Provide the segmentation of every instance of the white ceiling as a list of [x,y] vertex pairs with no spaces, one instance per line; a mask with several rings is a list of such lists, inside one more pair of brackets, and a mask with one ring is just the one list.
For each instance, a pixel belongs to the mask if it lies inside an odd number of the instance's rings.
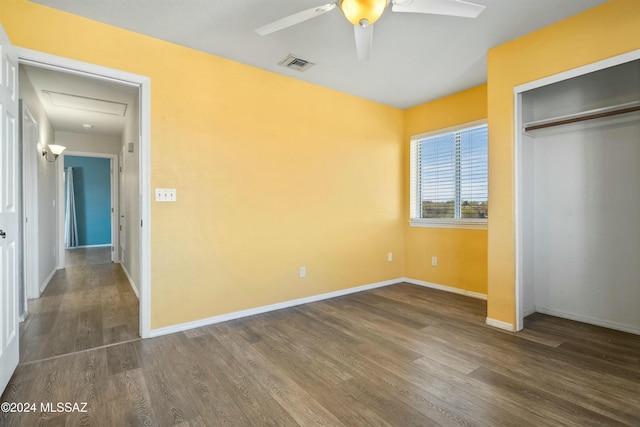
[[[355,49],[353,26],[348,22],[337,8],[314,19],[263,37],[253,32],[255,28],[297,12],[326,3],[331,0],[125,0],[31,0],[41,4],[123,28],[340,91],[400,108],[407,108],[481,84],[486,81],[486,52],[491,48],[605,2],[607,0],[467,0],[487,7],[477,19],[406,13],[393,13],[389,7],[374,27],[372,58],[366,62],[358,62]],[[317,64],[303,73],[277,66],[289,53]]]
[[[22,64],[20,70],[24,70],[49,118],[53,127],[57,131],[63,131],[121,137],[128,115],[139,113],[131,108],[138,95],[138,88],[97,79]],[[94,109],[100,110],[105,107],[119,107],[109,112],[98,112]],[[83,124],[93,125],[91,129],[84,129]],[[54,104],[50,92],[54,93],[54,100],[58,105]],[[71,95],[62,98],[59,94]],[[23,73],[20,78],[25,78]]]

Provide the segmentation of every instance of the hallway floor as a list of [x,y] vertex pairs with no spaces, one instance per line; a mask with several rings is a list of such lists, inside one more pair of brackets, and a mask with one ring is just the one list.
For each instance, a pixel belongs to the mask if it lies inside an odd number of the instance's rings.
[[28,300],[28,317],[20,326],[20,363],[26,363],[110,344],[128,341],[139,337],[139,303],[120,264],[107,263],[87,265],[101,259],[98,253],[94,254],[89,251],[83,262],[79,256],[74,262],[86,265],[58,270],[39,299]]
[[65,268],[101,264],[107,264],[111,262],[111,246],[105,247],[95,247],[85,248],[67,249],[65,252]]

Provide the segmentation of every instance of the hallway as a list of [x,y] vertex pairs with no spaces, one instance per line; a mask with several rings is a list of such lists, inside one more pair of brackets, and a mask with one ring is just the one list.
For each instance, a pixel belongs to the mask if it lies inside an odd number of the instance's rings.
[[28,317],[20,326],[20,363],[26,363],[110,344],[128,341],[139,337],[139,303],[120,264],[107,263],[88,265],[91,261],[101,259],[97,255],[85,250],[87,256],[84,261],[80,258],[74,260],[78,266],[57,271],[50,283],[39,299],[28,300]]

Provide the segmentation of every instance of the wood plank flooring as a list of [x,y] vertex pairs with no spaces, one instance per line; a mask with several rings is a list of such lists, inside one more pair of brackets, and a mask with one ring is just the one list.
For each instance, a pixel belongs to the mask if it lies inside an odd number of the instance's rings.
[[63,413],[41,412],[0,415],[1,426],[71,425],[120,426],[308,426],[640,426],[640,337],[535,313],[526,320],[527,331],[515,335],[484,325],[486,305],[481,301],[407,284],[401,284],[150,339],[138,340],[20,366],[2,397],[2,402],[87,402],[87,413]]
[[40,298],[28,301],[28,316],[20,325],[20,362],[25,363],[109,344],[131,340],[139,337],[139,303],[120,265],[110,263],[68,268],[57,271]]

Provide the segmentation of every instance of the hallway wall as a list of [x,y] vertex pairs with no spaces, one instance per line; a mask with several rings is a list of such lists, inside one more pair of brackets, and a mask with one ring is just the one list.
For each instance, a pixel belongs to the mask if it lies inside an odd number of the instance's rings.
[[[40,154],[45,146],[56,143],[53,128],[26,73],[21,68],[19,78],[19,89],[20,97],[28,106],[38,123],[39,136],[38,145],[32,149],[37,150],[37,188],[26,189],[26,193],[37,194],[38,216],[38,256],[39,260],[38,271],[38,282],[40,290],[48,283],[49,279],[56,269],[57,251],[57,191],[57,179],[55,171],[55,163],[49,162]],[[34,298],[40,296],[29,294],[28,298]]]
[[[124,212],[120,212],[120,219],[124,214],[125,248],[121,263],[136,292],[140,283],[140,186],[140,145],[139,105],[137,97],[127,112],[126,122],[121,144],[124,148],[124,164],[120,165],[123,169],[125,175],[124,180],[124,187],[119,190],[124,193],[119,197],[124,201]],[[128,144],[132,144],[132,151],[128,151]]]
[[102,135],[63,131],[55,131],[55,140],[61,145],[65,146],[68,151],[73,151],[85,153],[94,153],[118,155],[120,151],[120,139],[117,137]]

